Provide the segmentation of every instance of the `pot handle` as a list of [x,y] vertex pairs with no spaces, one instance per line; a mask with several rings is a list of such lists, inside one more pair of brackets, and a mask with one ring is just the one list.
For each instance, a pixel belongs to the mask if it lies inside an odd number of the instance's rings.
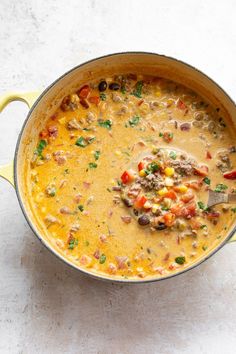
[[[17,92],[10,92],[0,96],[0,113],[10,102],[15,101],[21,101],[27,104],[29,108],[31,108],[36,100],[39,96],[41,92],[39,91],[36,91],[32,92],[21,93]],[[14,165],[13,161],[8,164],[1,166],[0,167],[0,177],[2,177],[5,179],[14,187]]]

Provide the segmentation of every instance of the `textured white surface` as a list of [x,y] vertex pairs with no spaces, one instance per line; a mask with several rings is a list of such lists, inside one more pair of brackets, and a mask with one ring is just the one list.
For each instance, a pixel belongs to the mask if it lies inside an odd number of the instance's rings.
[[[236,343],[235,329],[236,325],[236,244],[227,245],[215,256],[196,269],[171,280],[147,285],[126,286],[104,283],[86,278],[65,265],[48,252],[33,235],[22,215],[13,189],[1,179],[0,189],[0,353],[89,353],[116,354],[120,353],[195,354],[228,354],[235,353]],[[236,100],[236,76],[235,65],[236,51],[235,0],[216,1],[212,0],[152,1],[132,0],[76,0],[70,1],[0,0],[0,38],[1,52],[0,59],[1,93],[16,89],[26,91],[45,87],[70,68],[88,59],[112,52],[130,50],[145,50],[171,55],[190,63],[209,74]],[[6,163],[12,158],[17,136],[28,109],[22,103],[12,103],[1,115],[0,163]]]

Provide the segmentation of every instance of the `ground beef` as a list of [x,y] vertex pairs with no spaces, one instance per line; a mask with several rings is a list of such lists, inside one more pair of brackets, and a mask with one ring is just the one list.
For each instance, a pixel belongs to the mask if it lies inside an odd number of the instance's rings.
[[178,160],[174,160],[170,161],[171,168],[172,166],[178,174],[189,176],[193,174],[194,172],[194,166],[196,165],[193,160],[189,159],[185,160],[181,160],[183,161]]
[[136,183],[140,184],[146,191],[154,190],[158,190],[162,189],[165,185],[165,184],[161,176],[153,174],[148,174],[145,179],[141,178],[137,179]]

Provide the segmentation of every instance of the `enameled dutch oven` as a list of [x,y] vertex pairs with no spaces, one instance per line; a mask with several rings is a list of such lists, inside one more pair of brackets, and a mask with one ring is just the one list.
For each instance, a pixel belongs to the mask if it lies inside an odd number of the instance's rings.
[[49,250],[66,263],[78,270],[86,274],[91,275],[99,279],[121,282],[132,283],[142,283],[166,279],[182,273],[200,264],[216,252],[224,245],[228,242],[236,241],[236,221],[230,231],[225,234],[220,244],[191,266],[179,272],[161,278],[139,279],[117,279],[111,276],[107,276],[100,274],[95,274],[72,263],[56,250],[52,246],[38,226],[34,218],[31,210],[29,197],[27,191],[27,182],[24,171],[29,167],[29,162],[36,145],[39,133],[49,116],[60,104],[63,97],[76,90],[78,86],[95,78],[100,77],[106,77],[117,73],[136,72],[161,76],[181,83],[191,88],[208,100],[221,108],[233,125],[236,125],[236,107],[234,102],[220,86],[204,74],[195,68],[181,61],[162,55],[152,53],[138,52],[124,52],[105,56],[89,61],[78,66],[63,75],[42,92],[18,93],[15,92],[6,94],[0,98],[0,112],[9,102],[16,100],[26,102],[30,109],[23,126],[18,139],[15,151],[14,161],[7,165],[0,167],[0,176],[6,179],[15,187],[17,196],[24,215],[29,225],[35,234],[39,239]]

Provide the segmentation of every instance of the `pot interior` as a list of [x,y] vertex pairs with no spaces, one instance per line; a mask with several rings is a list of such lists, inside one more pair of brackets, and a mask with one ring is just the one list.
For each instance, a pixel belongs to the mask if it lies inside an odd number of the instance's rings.
[[[29,190],[30,182],[28,179],[30,174],[29,172],[32,155],[38,140],[38,136],[48,118],[58,107],[61,103],[63,97],[77,90],[81,85],[99,78],[103,78],[111,76],[115,74],[134,72],[142,74],[149,74],[155,76],[163,77],[182,84],[192,89],[198,93],[206,100],[219,107],[227,118],[228,122],[232,125],[232,129],[235,129],[236,119],[236,107],[232,101],[219,86],[206,76],[194,68],[184,63],[171,58],[160,55],[147,53],[121,53],[96,59],[79,66],[69,72],[60,78],[43,92],[30,112],[21,133],[16,152],[16,187],[18,190],[18,195],[24,212],[34,231],[47,247],[68,263],[72,265],[68,260],[65,260],[58,250],[53,249],[44,226],[38,219],[33,206],[29,197]],[[233,232],[233,224],[230,231],[222,237],[221,245],[226,241]],[[211,251],[204,256],[205,259],[213,252]],[[196,264],[201,262],[198,258]],[[80,268],[74,265],[75,268]]]

